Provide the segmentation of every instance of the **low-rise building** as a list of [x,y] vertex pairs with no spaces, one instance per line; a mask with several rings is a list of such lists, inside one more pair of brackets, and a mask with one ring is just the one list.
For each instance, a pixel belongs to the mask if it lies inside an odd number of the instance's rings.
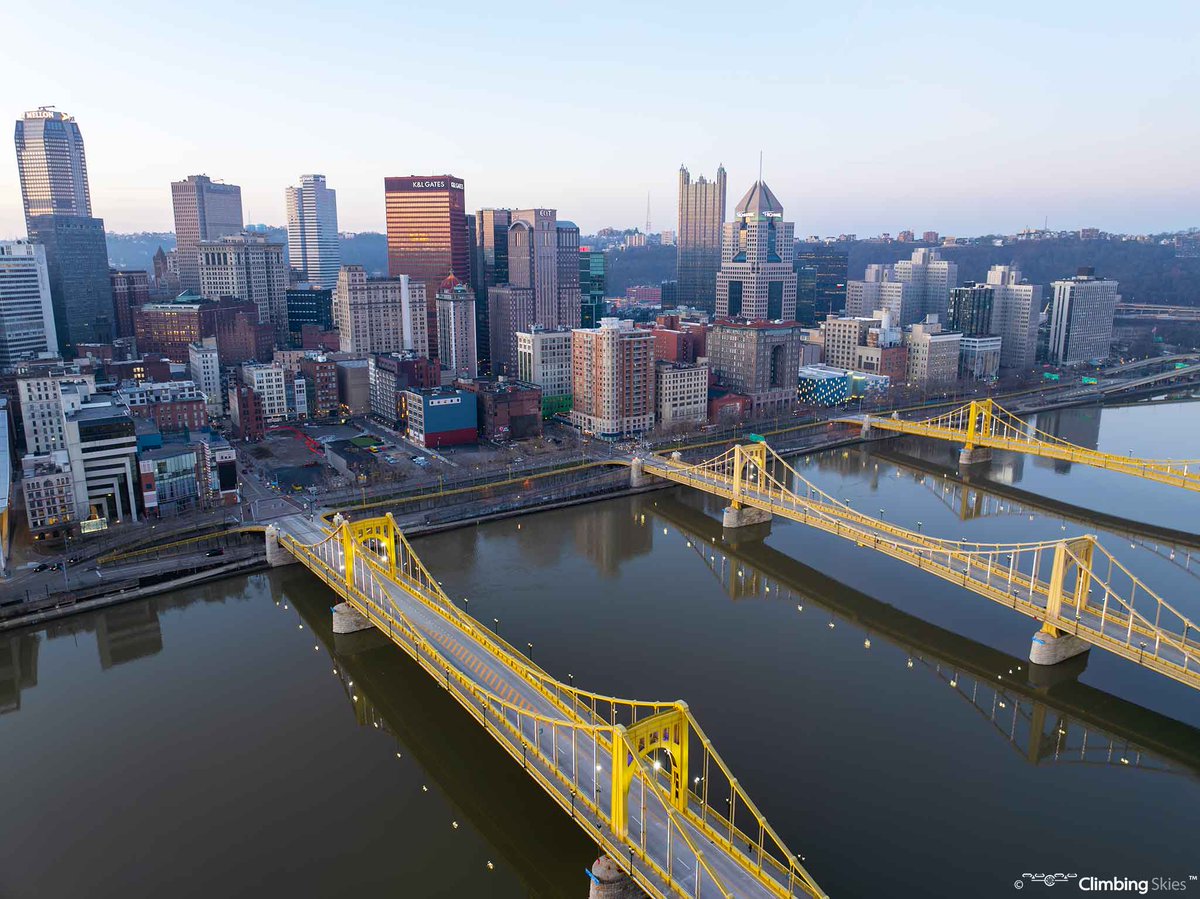
[[944,332],[934,316],[929,316],[924,323],[913,325],[907,333],[908,359],[907,379],[909,383],[921,386],[936,386],[954,383],[958,379],[961,334],[957,332]]
[[75,520],[75,495],[69,458],[66,450],[58,450],[44,455],[26,455],[22,460],[22,488],[29,530],[35,540],[61,537],[69,533]]
[[541,388],[543,418],[549,418],[558,413],[570,413],[572,394],[572,356],[571,349],[572,331],[567,328],[548,329],[535,327],[529,331],[516,333],[518,378],[522,381],[537,385]]
[[173,515],[198,506],[201,499],[196,449],[192,446],[173,444],[139,454],[138,460],[143,506],[146,516]]
[[348,416],[366,415],[370,410],[370,386],[367,359],[347,359],[337,361],[337,378],[339,403],[342,413]]
[[198,342],[194,342],[188,345],[189,363],[189,374],[205,397],[209,417],[221,417],[225,412],[224,395],[221,389],[219,354],[215,337],[207,337]]
[[240,487],[237,468],[236,453],[233,448],[225,438],[211,432],[205,432],[197,442],[199,479],[204,502],[209,506],[232,506],[238,503],[240,495]]
[[336,362],[323,355],[309,354],[299,362],[299,372],[305,383],[308,396],[308,408],[309,416],[315,419],[323,419],[335,416],[338,410],[337,366]]
[[236,439],[255,441],[265,438],[266,429],[261,402],[253,389],[245,384],[230,385],[228,394],[229,400],[229,411],[234,435]]
[[122,384],[118,389],[116,395],[130,410],[135,417],[153,420],[161,432],[185,431],[197,431],[208,427],[207,399],[194,382],[190,381],[148,382],[137,384]]
[[406,435],[412,440],[426,447],[441,447],[476,443],[478,434],[478,426],[475,394],[467,390],[448,387],[425,389],[410,388],[405,393],[406,417]]
[[994,380],[998,375],[1002,354],[1002,338],[998,336],[968,336],[964,335],[960,342],[959,370],[958,375],[960,379],[969,380],[987,381]]
[[494,379],[459,380],[456,385],[477,394],[477,423],[480,436],[490,440],[522,439],[542,436],[542,392],[538,385],[500,376]]
[[669,427],[685,423],[703,422],[707,419],[709,370],[707,364],[690,363],[658,360],[655,367],[656,385],[657,419],[660,426]]
[[387,354],[373,354],[368,360],[368,371],[370,414],[390,427],[403,429],[404,425],[404,392],[409,388],[431,388],[440,386],[440,370],[438,362],[412,353],[391,353]]
[[268,422],[277,422],[287,417],[289,404],[288,391],[288,381],[283,366],[272,364],[243,364],[241,368],[242,382],[253,390],[258,397],[264,420]]

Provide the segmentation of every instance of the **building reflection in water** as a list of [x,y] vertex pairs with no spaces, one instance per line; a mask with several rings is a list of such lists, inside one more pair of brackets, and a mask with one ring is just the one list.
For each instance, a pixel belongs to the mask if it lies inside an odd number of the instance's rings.
[[841,584],[759,541],[730,542],[720,525],[693,495],[660,495],[642,504],[642,511],[675,530],[733,600],[783,601],[802,609],[810,605],[828,613],[831,624],[847,625],[864,633],[864,646],[881,637],[905,652],[907,668],[925,670],[943,681],[1029,764],[1080,763],[1200,776],[1200,730],[1077,681],[1087,656],[1047,671],[1032,672],[1027,662],[931,624]]
[[634,503],[635,513],[630,521],[630,506],[622,503],[595,503],[582,507],[583,514],[573,514],[575,547],[579,555],[590,560],[602,577],[612,578],[618,575],[621,564],[635,557],[649,554],[653,548],[653,523],[650,517]]
[[127,602],[101,611],[96,626],[96,635],[101,667],[103,671],[138,659],[155,655],[162,651],[163,644],[157,604],[150,599]]
[[37,685],[37,663],[41,637],[35,632],[21,632],[20,633],[0,634],[0,714],[18,711],[21,706],[21,695],[23,690],[31,689]]

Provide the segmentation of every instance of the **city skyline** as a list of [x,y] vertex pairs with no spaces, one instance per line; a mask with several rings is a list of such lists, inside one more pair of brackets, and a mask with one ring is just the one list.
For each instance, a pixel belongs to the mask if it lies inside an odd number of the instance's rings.
[[[0,73],[29,92],[10,96],[10,118],[50,103],[80,121],[87,141],[93,207],[114,232],[170,230],[170,182],[200,172],[243,187],[247,222],[285,223],[283,190],[305,172],[322,171],[339,190],[339,221],[344,231],[384,230],[383,177],[452,170],[469,185],[468,209],[508,206],[557,208],[589,234],[601,226],[644,226],[647,192],[655,231],[673,226],[679,165],[706,172],[723,162],[734,185],[755,180],[759,148],[765,153],[764,176],[794,217],[798,236],[934,229],[948,235],[1011,232],[1026,226],[1084,227],[1127,232],[1166,231],[1195,225],[1200,188],[1188,163],[1200,146],[1200,126],[1177,110],[1191,73],[1187,46],[1199,15],[1184,4],[1161,3],[1159,16],[1071,3],[1024,16],[945,8],[924,17],[861,6],[847,13],[783,11],[768,32],[750,20],[729,23],[698,6],[683,24],[670,9],[638,11],[617,3],[595,12],[573,11],[588,26],[516,16],[499,25],[476,19],[468,2],[432,22],[420,15],[363,7],[324,17],[320,33],[306,27],[306,15],[276,16],[269,7],[252,9],[242,37],[205,22],[178,28],[183,11],[135,7],[140,53],[87,78],[71,59],[88,59],[87,47],[127,39],[128,25],[87,4],[66,2],[61,8],[25,10]],[[460,64],[418,78],[382,52],[397,29],[416,45],[454,33],[462,51]],[[772,67],[771,91],[751,91],[749,76],[730,78],[720,63],[753,35],[762,57],[797,58],[789,68]],[[803,114],[772,122],[770,133],[750,142],[723,123],[732,108],[744,119],[768,113],[782,96],[791,96]],[[23,237],[16,166],[0,166],[0,237]],[[262,102],[230,107],[219,87],[243,82],[248,68],[261,74]],[[180,33],[212,57],[203,83],[196,83]],[[62,66],[38,66],[43,28],[59,35]],[[465,139],[464,113],[474,134],[503,134],[519,122],[527,140],[479,142]],[[317,69],[303,64],[332,42],[356,51]],[[334,122],[370,122],[353,142]],[[609,74],[595,69],[597,58],[620,59]],[[886,110],[891,126],[881,131],[871,110]],[[540,64],[524,68],[506,63],[532,54]],[[598,121],[598,129],[562,127],[568,121]],[[499,66],[509,74],[499,82],[481,76]]]

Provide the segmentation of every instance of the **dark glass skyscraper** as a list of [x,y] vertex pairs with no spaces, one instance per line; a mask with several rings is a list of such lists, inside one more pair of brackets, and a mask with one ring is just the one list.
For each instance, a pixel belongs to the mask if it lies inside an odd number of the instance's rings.
[[287,317],[290,341],[293,347],[300,347],[302,343],[302,329],[305,324],[315,325],[322,331],[328,331],[333,328],[332,305],[332,289],[308,287],[306,288],[290,288],[286,292]]
[[581,297],[581,328],[597,328],[606,311],[605,295],[606,291],[606,280],[605,257],[603,251],[580,247],[579,262]]
[[27,112],[16,123],[14,137],[27,229],[33,216],[56,215],[91,216],[90,194],[83,140],[78,125],[73,118],[49,107]]
[[69,354],[78,343],[110,343],[114,336],[114,308],[103,219],[73,215],[41,215],[29,217],[29,240],[44,245],[56,328],[61,348]]
[[969,336],[987,335],[992,333],[992,316],[994,297],[994,292],[991,286],[970,282],[961,287],[951,288],[950,295],[947,326],[949,331],[958,331]]
[[[465,207],[465,191],[462,179],[449,174],[434,176],[385,177],[385,205],[389,277],[405,275],[424,284],[427,297],[434,297],[442,283],[451,273],[463,281],[471,279],[471,263]],[[431,358],[437,355],[437,325],[436,304],[429,301],[427,305],[428,342]]]
[[[832,313],[841,313],[846,307],[846,287],[848,268],[848,255],[846,251],[822,244],[799,244],[795,250],[794,267],[799,279],[798,304],[798,318],[804,302],[804,288],[806,276],[812,283],[810,287],[814,319],[819,322]],[[802,268],[812,269],[808,275],[801,272]]]
[[491,372],[490,336],[490,322],[488,296],[488,288],[508,283],[509,275],[508,252],[508,229],[512,222],[512,214],[510,209],[481,209],[473,216],[474,230],[471,281],[476,303],[476,328],[480,371]]

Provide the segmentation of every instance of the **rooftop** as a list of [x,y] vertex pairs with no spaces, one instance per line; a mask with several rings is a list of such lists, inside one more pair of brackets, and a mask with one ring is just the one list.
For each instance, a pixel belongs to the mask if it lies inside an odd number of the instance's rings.
[[743,197],[736,207],[736,216],[741,218],[760,219],[767,217],[777,218],[783,215],[783,206],[763,180],[758,180]]

